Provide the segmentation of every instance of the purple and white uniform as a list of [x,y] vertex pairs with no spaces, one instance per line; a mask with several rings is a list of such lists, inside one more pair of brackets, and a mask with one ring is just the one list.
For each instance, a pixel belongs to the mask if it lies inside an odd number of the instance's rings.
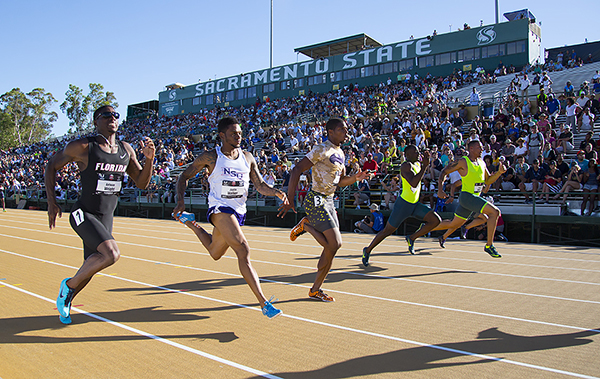
[[221,212],[234,214],[241,226],[243,224],[246,212],[246,202],[248,193],[250,178],[250,164],[246,159],[244,152],[240,148],[237,159],[231,159],[225,156],[221,151],[220,146],[215,149],[217,153],[217,157],[214,169],[208,178],[210,189],[208,199],[209,208],[207,218],[210,222],[210,215]]

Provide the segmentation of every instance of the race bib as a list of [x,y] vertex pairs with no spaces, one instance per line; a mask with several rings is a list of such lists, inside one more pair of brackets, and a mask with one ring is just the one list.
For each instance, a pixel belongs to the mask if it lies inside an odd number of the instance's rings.
[[322,207],[325,203],[323,197],[316,195],[314,197],[314,205],[317,207]]
[[239,181],[223,180],[221,190],[221,198],[231,199],[236,198],[240,198],[244,196],[245,190],[243,181]]
[[98,179],[96,191],[100,193],[108,194],[112,194],[120,192],[121,188],[121,181],[99,180]]
[[85,221],[83,220],[85,220],[83,211],[80,209],[78,209],[71,213],[76,224],[76,226],[78,226],[82,223]]
[[340,180],[341,176],[341,172],[339,171],[338,170],[335,174],[335,177],[333,179],[333,184],[338,184]]
[[486,183],[475,183],[474,188],[474,192],[477,193],[481,193],[483,191],[485,184]]

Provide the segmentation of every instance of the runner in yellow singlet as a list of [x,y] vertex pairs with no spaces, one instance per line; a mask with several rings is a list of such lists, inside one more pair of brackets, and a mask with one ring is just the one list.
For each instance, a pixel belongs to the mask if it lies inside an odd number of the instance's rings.
[[468,155],[450,164],[441,172],[438,182],[438,197],[444,199],[448,196],[443,190],[443,185],[446,178],[451,172],[458,171],[462,178],[462,188],[459,197],[459,205],[452,220],[443,220],[434,230],[447,230],[439,239],[440,246],[444,247],[445,240],[457,229],[463,225],[471,215],[480,214],[465,227],[469,229],[487,222],[487,242],[484,251],[494,258],[501,258],[493,244],[493,240],[500,211],[497,207],[483,199],[480,195],[486,185],[493,183],[507,170],[503,163],[499,163],[499,169],[494,175],[490,175],[484,162],[481,158],[482,145],[479,141],[475,140],[468,143]]
[[419,148],[414,145],[408,145],[405,150],[407,161],[401,165],[402,192],[400,197],[396,199],[392,212],[385,227],[375,236],[369,246],[363,248],[363,252],[362,261],[364,266],[369,266],[369,258],[373,249],[387,237],[393,233],[407,218],[412,217],[416,218],[425,222],[420,228],[411,235],[405,237],[408,245],[408,250],[410,254],[415,254],[414,247],[414,241],[418,238],[425,235],[435,228],[441,221],[440,216],[424,204],[419,202],[420,197],[421,181],[423,176],[429,165],[429,152],[424,150],[421,162]]

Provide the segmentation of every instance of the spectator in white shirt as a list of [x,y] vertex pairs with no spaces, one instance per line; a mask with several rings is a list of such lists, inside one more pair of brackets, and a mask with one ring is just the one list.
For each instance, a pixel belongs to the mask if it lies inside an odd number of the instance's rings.
[[480,101],[480,95],[478,91],[477,91],[475,87],[473,87],[472,92],[470,96],[470,105],[473,106],[478,106]]
[[524,76],[520,79],[519,84],[519,88],[521,92],[521,98],[526,99],[528,95],[528,88],[530,87],[531,83],[528,78],[526,73],[522,75]]
[[582,131],[588,131],[593,129],[594,121],[594,114],[590,113],[590,108],[586,107],[579,118],[578,123],[578,132]]

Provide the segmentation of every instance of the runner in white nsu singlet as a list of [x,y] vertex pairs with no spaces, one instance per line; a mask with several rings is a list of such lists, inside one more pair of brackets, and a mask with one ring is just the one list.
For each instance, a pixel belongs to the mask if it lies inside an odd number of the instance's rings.
[[[194,161],[180,176],[177,183],[177,204],[173,211],[173,215],[176,219],[192,229],[213,259],[218,260],[223,256],[229,247],[233,249],[238,258],[240,272],[258,300],[264,314],[271,319],[282,312],[274,307],[271,301],[267,301],[260,287],[258,276],[249,259],[249,245],[241,229],[245,221],[247,193],[250,179],[258,192],[266,196],[278,196],[282,201],[282,206],[289,204],[286,194],[266,184],[259,173],[255,159],[251,154],[241,149],[242,131],[238,121],[230,117],[225,117],[218,122],[217,128],[222,145],[197,157]],[[210,189],[209,196],[209,210],[206,218],[214,227],[212,235],[205,231],[195,220],[194,214],[185,212],[184,195],[188,181],[204,168],[208,168]]]

